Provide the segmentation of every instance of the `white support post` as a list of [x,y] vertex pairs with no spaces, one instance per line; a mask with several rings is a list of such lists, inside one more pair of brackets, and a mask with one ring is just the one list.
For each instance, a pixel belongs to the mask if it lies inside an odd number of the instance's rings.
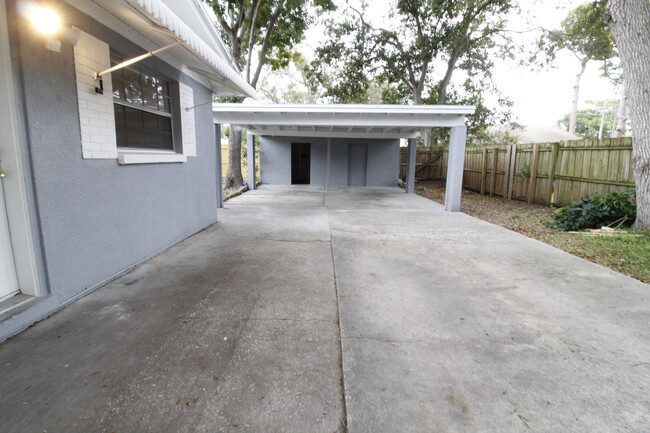
[[247,168],[248,174],[247,179],[247,183],[249,190],[255,190],[255,152],[254,143],[255,137],[252,133],[248,132],[247,135]]
[[222,163],[221,140],[221,128],[220,124],[214,124],[215,128],[216,148],[217,156],[216,160],[217,164],[217,208],[223,208],[223,192],[222,175],[223,177],[222,168]]
[[326,192],[329,191],[330,175],[331,155],[331,141],[328,137],[327,142],[327,152],[326,173],[326,186],[325,188]]
[[416,158],[416,149],[417,143],[415,138],[409,138],[408,141],[407,162],[406,177],[406,184],[405,193],[414,193],[415,176]]
[[448,154],[447,174],[445,200],[445,210],[451,212],[460,212],[460,207],[464,168],[464,162],[466,142],[466,137],[467,129],[466,125],[452,127],[451,132]]

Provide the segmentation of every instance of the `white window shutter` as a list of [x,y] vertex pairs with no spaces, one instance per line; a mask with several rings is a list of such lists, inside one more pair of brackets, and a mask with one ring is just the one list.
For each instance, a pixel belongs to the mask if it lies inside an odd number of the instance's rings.
[[82,158],[87,159],[100,159],[117,158],[116,131],[113,104],[111,75],[107,74],[103,76],[104,95],[95,92],[96,82],[93,73],[102,71],[110,67],[110,49],[108,44],[86,33],[81,30],[79,39],[74,48],[74,59],[77,87],[82,149]]
[[180,103],[181,113],[181,126],[183,154],[186,156],[197,156],[196,145],[195,114],[194,108],[195,104],[194,100],[193,89],[189,86],[179,82]]

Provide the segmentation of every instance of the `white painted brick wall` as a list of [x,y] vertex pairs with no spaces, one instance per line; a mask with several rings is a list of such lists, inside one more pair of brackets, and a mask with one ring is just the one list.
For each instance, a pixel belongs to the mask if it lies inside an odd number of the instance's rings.
[[107,74],[103,76],[104,94],[100,95],[95,92],[96,83],[93,74],[106,69],[110,67],[110,49],[108,45],[100,40],[82,31],[80,37],[74,49],[74,56],[81,132],[82,150],[82,158],[87,159],[115,159],[118,155],[117,150],[111,76]]
[[[110,68],[110,45],[82,31],[80,37],[74,49],[74,55],[80,123],[82,148],[82,158],[87,159],[118,159],[112,89],[111,75],[106,73],[103,77],[104,95],[95,93],[96,81],[94,77],[94,73]],[[195,105],[193,89],[183,83],[179,83],[179,90],[181,113],[181,128],[183,152],[184,156],[196,156],[196,143],[195,114],[194,109],[185,110]]]
[[[194,106],[196,105],[194,101],[193,89],[191,87],[179,82],[180,105],[181,113],[181,128],[183,151],[184,156],[197,156],[196,145],[195,114]],[[190,110],[186,110],[186,108],[191,108]]]

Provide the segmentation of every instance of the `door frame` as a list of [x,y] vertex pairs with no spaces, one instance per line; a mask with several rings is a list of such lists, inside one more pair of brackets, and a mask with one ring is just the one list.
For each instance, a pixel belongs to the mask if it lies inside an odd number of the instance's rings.
[[29,212],[29,203],[27,187],[24,181],[27,177],[20,147],[21,137],[19,126],[16,99],[17,95],[12,65],[6,4],[5,0],[0,0],[0,73],[5,79],[0,82],[0,131],[5,131],[6,137],[0,140],[0,153],[2,157],[2,166],[7,175],[3,180],[6,205],[14,258],[20,293],[33,296],[42,296],[44,292],[39,281],[39,277],[31,220]]

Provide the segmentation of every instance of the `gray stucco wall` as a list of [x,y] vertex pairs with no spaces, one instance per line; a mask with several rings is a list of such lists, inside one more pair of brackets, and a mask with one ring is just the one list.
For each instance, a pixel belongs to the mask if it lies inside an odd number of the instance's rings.
[[[367,173],[366,186],[396,186],[399,172],[399,139],[361,139],[331,138],[330,186],[343,187],[348,185],[348,152],[349,144],[357,143],[362,144],[368,144]],[[299,137],[275,137],[261,136],[260,141],[260,166],[262,183],[273,184],[291,184],[291,143],[297,142],[306,143],[311,143],[310,184],[323,187],[326,183],[327,153],[327,139],[321,138]]]
[[[19,91],[24,109],[25,152],[31,156],[31,171],[35,200],[33,211],[41,231],[34,236],[41,241],[42,252],[40,267],[46,277],[45,285],[49,293],[40,304],[12,319],[15,326],[48,313],[72,298],[160,250],[215,222],[218,197],[215,135],[211,108],[208,104],[195,109],[197,157],[189,157],[187,163],[145,164],[120,166],[116,160],[82,160],[79,119],[72,46],[63,38],[60,54],[46,50],[42,39],[23,26],[24,30],[12,31],[13,56],[17,64]],[[126,56],[140,55],[143,50],[99,23],[62,3],[67,22],[106,42]],[[150,59],[143,65],[174,81],[181,81],[193,88],[195,101],[209,101],[212,95],[210,90],[159,60]],[[20,28],[18,18],[11,12],[12,29]]]

